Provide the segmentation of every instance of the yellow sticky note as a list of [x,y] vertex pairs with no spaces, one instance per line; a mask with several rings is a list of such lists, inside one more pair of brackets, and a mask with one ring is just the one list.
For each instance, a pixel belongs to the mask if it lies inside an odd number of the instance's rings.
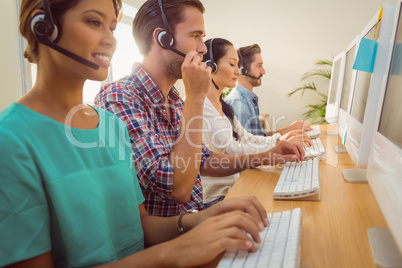
[[382,17],[383,11],[383,6],[382,6],[379,12],[377,22],[375,26],[375,29],[373,37],[375,37],[376,32],[377,28],[377,26]]

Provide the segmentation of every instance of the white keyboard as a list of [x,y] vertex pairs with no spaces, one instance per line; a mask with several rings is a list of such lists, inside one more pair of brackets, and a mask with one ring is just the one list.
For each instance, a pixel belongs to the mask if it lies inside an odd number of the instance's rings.
[[321,156],[325,154],[325,149],[320,139],[318,138],[314,139],[312,139],[312,146],[308,147],[304,147],[305,154],[304,158],[307,159],[313,158]]
[[320,126],[318,125],[314,125],[313,127],[312,125],[312,130],[308,131],[306,131],[306,134],[311,138],[316,138],[320,136],[321,134]]
[[232,251],[227,251],[218,265],[217,268],[232,267],[277,267],[294,268],[299,267],[300,263],[301,234],[302,230],[302,212],[299,207],[290,211],[285,211],[272,214],[268,214],[269,224],[261,233],[260,231],[261,243],[257,251],[252,253],[246,250]]
[[319,159],[318,158],[314,158],[306,161],[298,162],[286,162],[273,193],[273,199],[296,199],[308,197],[313,197],[312,200],[319,200],[320,188]]

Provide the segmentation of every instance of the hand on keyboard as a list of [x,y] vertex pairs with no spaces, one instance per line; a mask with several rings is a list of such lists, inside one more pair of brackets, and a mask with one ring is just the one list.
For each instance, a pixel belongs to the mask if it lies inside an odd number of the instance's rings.
[[[253,252],[258,251],[254,243],[261,243],[260,232],[265,229],[259,225],[254,217],[242,211],[237,210],[209,218],[189,231],[178,237],[168,242],[170,244],[168,248],[173,249],[167,253],[170,259],[177,260],[172,266],[178,267],[183,266],[187,267],[192,266],[196,266],[207,263],[213,260],[220,254],[228,250],[243,250]],[[183,217],[183,222],[188,217],[193,214],[190,214]],[[202,211],[193,215],[201,213]]]
[[276,146],[269,150],[259,154],[262,158],[262,165],[275,165],[290,161],[303,161],[304,157],[304,151],[302,146],[298,143],[290,143],[286,141],[279,141]]
[[306,132],[309,137],[312,138],[317,138],[321,135],[321,131],[319,125],[316,125],[312,127],[312,130]]
[[291,211],[285,211],[267,215],[269,216],[270,222],[269,226],[263,230],[260,234],[262,242],[257,252],[251,252],[243,250],[231,251],[227,251],[218,266],[218,268],[231,267],[284,267],[297,268],[300,264],[300,252],[302,225],[302,211],[298,208]]
[[307,121],[300,120],[296,120],[298,121],[295,121],[289,125],[278,130],[276,132],[282,135],[283,135],[293,130],[298,130],[309,131],[313,129]]
[[247,196],[249,197],[244,197],[227,200],[224,200],[214,205],[207,209],[200,211],[197,216],[202,216],[201,222],[202,221],[213,216],[218,215],[232,211],[237,210],[243,211],[254,217],[264,229],[268,224],[268,220],[266,211],[263,206],[255,196]]
[[282,140],[285,140],[289,142],[296,143],[300,143],[305,147],[311,146],[312,144],[311,138],[307,135],[305,131],[301,130],[293,130],[283,135],[278,139]]
[[320,139],[318,138],[312,140],[312,145],[309,147],[305,147],[304,150],[305,154],[305,158],[308,159],[320,156],[325,154],[325,149]]

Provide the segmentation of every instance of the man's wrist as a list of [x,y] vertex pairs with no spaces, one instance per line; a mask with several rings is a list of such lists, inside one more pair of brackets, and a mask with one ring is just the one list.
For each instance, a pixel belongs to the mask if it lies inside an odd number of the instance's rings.
[[185,101],[185,103],[198,104],[202,104],[202,106],[201,106],[203,109],[203,106],[206,96],[193,96],[187,95]]

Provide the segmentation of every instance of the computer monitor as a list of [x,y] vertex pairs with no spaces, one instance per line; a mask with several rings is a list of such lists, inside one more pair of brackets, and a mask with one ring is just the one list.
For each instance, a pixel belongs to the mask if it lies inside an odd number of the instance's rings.
[[339,103],[344,74],[345,68],[345,60],[346,54],[343,50],[342,52],[335,56],[333,60],[332,70],[328,96],[326,110],[325,119],[329,124],[334,125],[338,120],[338,115]]
[[360,35],[357,35],[352,41],[346,48],[345,53],[346,53],[345,60],[345,69],[344,76],[340,98],[340,102],[338,116],[338,133],[342,139],[344,135],[347,128],[347,119],[350,112],[351,101],[355,83],[357,71],[353,67],[355,60],[360,41]]
[[[401,88],[402,82],[402,9],[401,0],[398,0],[396,7],[396,14],[391,42],[391,47],[388,59],[388,65],[385,81],[380,93],[380,105],[377,112],[376,119],[376,129],[370,154],[367,170],[367,179],[389,228],[388,229],[372,228],[368,230],[369,239],[375,261],[379,264],[386,267],[402,267],[402,187],[402,137],[401,133],[402,111],[402,92]],[[392,254],[392,256],[384,256],[383,254]],[[378,249],[382,250],[382,253],[378,253]],[[393,261],[393,263],[385,263],[388,261]],[[387,237],[391,239],[381,240]],[[389,242],[389,247],[385,244]]]
[[395,4],[387,4],[375,14],[362,31],[361,36],[367,39],[376,40],[378,45],[373,73],[358,71],[357,72],[350,112],[347,118],[347,133],[345,141],[345,146],[356,167],[360,167],[364,169],[347,169],[343,170],[343,174],[346,181],[351,182],[366,182],[366,169],[369,155],[374,133],[374,125],[377,111],[379,104],[379,97],[385,74],[390,45],[389,45],[394,22],[395,12]]

